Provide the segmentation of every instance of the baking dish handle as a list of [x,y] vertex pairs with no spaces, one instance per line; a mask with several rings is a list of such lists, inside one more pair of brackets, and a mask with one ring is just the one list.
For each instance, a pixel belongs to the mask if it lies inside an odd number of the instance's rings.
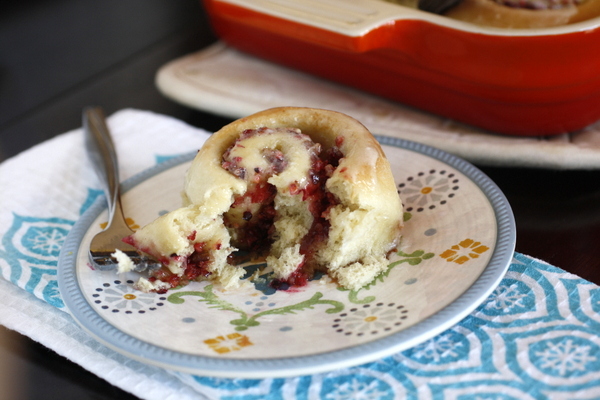
[[[222,17],[226,15],[242,24],[260,24],[260,28],[274,33],[311,41],[317,41],[332,47],[361,52],[371,50],[378,47],[387,47],[398,41],[398,36],[392,41],[391,35],[396,21],[411,19],[437,19],[439,16],[399,5],[377,0],[212,0],[205,0],[208,9]],[[299,29],[302,25],[310,29]]]

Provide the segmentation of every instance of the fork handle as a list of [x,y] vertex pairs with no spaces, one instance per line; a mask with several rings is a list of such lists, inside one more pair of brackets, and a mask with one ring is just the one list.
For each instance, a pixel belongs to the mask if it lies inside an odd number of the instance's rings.
[[114,218],[119,216],[123,219],[123,213],[120,198],[120,191],[118,161],[114,145],[106,121],[104,111],[99,107],[86,107],[83,112],[83,123],[85,134],[85,146],[96,173],[101,182],[108,203],[109,223],[109,227],[112,223]]

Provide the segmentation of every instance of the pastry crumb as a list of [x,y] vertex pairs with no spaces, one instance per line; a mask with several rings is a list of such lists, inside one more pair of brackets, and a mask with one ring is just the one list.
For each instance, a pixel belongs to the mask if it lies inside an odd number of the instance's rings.
[[122,274],[134,270],[135,265],[131,258],[126,254],[117,248],[114,253],[110,255],[117,260],[117,273]]

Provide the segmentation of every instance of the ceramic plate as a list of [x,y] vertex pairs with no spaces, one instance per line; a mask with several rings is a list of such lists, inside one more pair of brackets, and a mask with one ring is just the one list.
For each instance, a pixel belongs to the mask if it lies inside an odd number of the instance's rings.
[[[387,270],[370,284],[357,291],[342,290],[326,279],[317,277],[306,286],[285,291],[275,291],[268,284],[270,275],[258,265],[246,265],[249,277],[241,289],[226,291],[216,285],[196,282],[166,294],[142,293],[131,288],[138,275],[95,271],[90,268],[87,254],[90,240],[106,220],[106,206],[100,200],[86,212],[71,231],[59,259],[59,287],[66,305],[79,324],[102,343],[121,353],[140,361],[195,374],[225,377],[262,378],[308,374],[369,362],[416,345],[444,331],[472,312],[494,289],[508,268],[515,246],[515,225],[510,206],[496,185],[471,164],[434,148],[388,137],[379,137],[390,162],[405,209],[405,224],[400,250],[391,257]],[[126,214],[134,228],[148,223],[163,213],[179,207],[184,174],[192,158],[191,154],[161,164],[125,182],[123,199]]]

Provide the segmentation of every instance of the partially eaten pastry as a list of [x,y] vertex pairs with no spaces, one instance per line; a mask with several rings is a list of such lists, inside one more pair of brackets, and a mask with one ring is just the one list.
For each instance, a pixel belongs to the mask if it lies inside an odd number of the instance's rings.
[[137,285],[140,290],[162,292],[193,280],[205,279],[217,281],[227,288],[238,286],[246,270],[236,265],[234,255],[241,251],[257,257],[264,256],[274,275],[273,285],[304,286],[317,270],[324,272],[344,288],[357,289],[372,281],[388,264],[387,257],[398,245],[402,223],[403,209],[388,162],[379,144],[365,127],[353,118],[337,112],[317,109],[285,107],[267,110],[233,122],[212,135],[195,157],[185,177],[184,206],[160,217],[125,240],[160,261],[164,267],[151,272],[149,279],[142,278]]

